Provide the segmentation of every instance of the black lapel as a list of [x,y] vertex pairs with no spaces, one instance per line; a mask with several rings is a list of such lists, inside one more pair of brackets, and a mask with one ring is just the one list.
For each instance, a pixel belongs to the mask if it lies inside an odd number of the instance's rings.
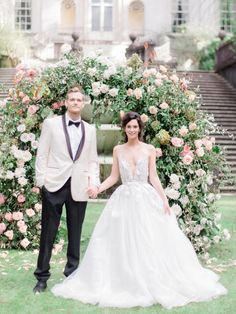
[[65,136],[66,140],[67,146],[68,151],[71,158],[73,161],[73,156],[71,147],[69,135],[67,129],[66,122],[66,118],[65,114],[63,115],[62,116],[62,122]]
[[85,140],[85,127],[83,122],[81,119],[81,125],[82,137],[76,153],[74,160],[75,161],[80,157],[82,150],[84,146]]

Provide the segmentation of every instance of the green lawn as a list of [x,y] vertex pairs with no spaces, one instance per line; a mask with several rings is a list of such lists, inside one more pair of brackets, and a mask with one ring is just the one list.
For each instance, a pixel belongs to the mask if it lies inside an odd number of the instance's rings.
[[[3,256],[5,251],[0,251],[0,314],[26,313],[39,314],[43,313],[90,314],[130,314],[134,313],[145,314],[170,313],[177,314],[232,314],[236,313],[236,264],[233,266],[236,261],[236,196],[224,196],[218,203],[222,216],[222,225],[230,230],[232,237],[230,241],[219,244],[211,250],[211,256],[218,258],[208,265],[220,272],[221,278],[221,282],[226,286],[229,291],[228,295],[222,297],[212,301],[188,305],[182,308],[178,308],[170,310],[165,310],[158,305],[147,308],[122,309],[102,308],[82,304],[78,301],[68,300],[57,298],[50,292],[50,288],[63,278],[62,272],[65,262],[65,251],[56,256],[53,256],[51,266],[52,275],[48,283],[49,289],[45,293],[38,295],[32,294],[32,289],[35,284],[35,280],[32,274],[35,268],[37,256],[31,252],[15,251],[8,251],[6,257]],[[95,223],[104,205],[102,204],[89,204],[84,228],[82,246],[82,253],[84,252]]]

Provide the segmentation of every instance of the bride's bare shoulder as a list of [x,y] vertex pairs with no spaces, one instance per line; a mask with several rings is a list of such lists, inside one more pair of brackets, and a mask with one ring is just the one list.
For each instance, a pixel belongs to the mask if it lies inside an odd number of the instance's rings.
[[120,144],[115,146],[114,145],[113,152],[117,154],[118,153],[123,149],[124,144]]
[[144,147],[148,150],[149,153],[153,153],[151,152],[155,151],[155,147],[151,144],[143,143]]

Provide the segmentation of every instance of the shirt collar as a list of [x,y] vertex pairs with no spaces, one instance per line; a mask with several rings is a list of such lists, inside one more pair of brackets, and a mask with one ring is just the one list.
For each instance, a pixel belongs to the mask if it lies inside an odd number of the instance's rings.
[[78,120],[73,120],[70,118],[68,113],[66,111],[65,115],[66,121],[66,126],[68,126],[70,120],[74,122],[81,122],[81,118],[77,119]]

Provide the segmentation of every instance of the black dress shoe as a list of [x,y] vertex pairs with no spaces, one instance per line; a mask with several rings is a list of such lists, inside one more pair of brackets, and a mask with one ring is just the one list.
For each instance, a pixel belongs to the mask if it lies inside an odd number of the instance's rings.
[[47,283],[44,281],[38,281],[36,285],[33,290],[34,293],[37,294],[35,293],[40,293],[44,291],[47,287]]

